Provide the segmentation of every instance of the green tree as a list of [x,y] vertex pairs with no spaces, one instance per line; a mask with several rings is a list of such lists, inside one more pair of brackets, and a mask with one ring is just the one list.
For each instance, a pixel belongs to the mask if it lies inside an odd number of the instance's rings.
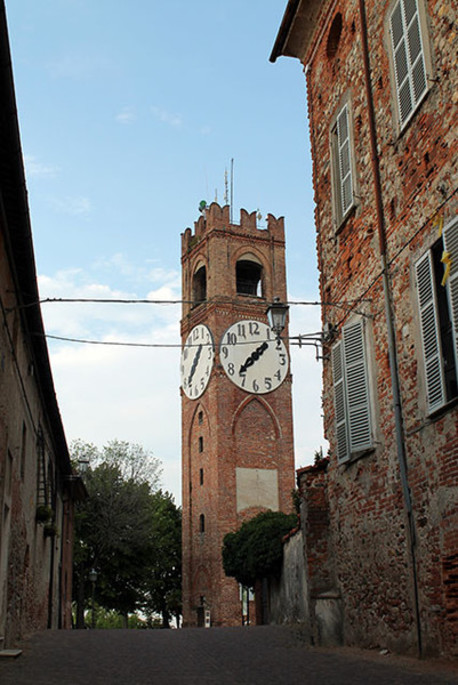
[[126,623],[128,614],[144,604],[144,590],[151,572],[151,565],[153,558],[154,501],[151,487],[157,487],[160,471],[160,461],[150,455],[148,469],[135,466],[133,459],[148,456],[140,446],[113,441],[100,451],[92,445],[78,441],[72,456],[77,460],[83,455],[89,455],[91,464],[85,474],[85,483],[90,497],[79,506],[75,519],[75,596],[77,603],[77,628],[84,625],[84,601],[91,593],[91,586],[88,579],[90,569],[94,568],[98,573],[95,589],[97,602],[106,609],[114,609],[124,616]]
[[172,496],[166,492],[160,491],[152,495],[153,513],[152,545],[149,574],[146,590],[146,602],[144,607],[147,611],[159,613],[162,618],[162,624],[163,628],[170,628],[170,618],[175,615],[178,626],[182,608],[181,603],[181,509],[176,506]]
[[281,512],[266,511],[243,523],[239,530],[228,534],[224,537],[222,554],[224,570],[227,576],[234,577],[238,582],[247,587],[253,588],[257,579],[280,574],[283,555],[282,538],[297,525],[297,514],[288,515]]

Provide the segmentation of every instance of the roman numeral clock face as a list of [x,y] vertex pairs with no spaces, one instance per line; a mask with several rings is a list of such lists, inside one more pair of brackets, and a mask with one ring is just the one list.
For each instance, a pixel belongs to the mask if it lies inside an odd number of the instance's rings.
[[250,393],[257,394],[263,394],[271,392],[278,388],[284,380],[288,372],[289,365],[287,350],[282,340],[276,339],[269,326],[262,322],[251,320],[243,320],[234,324],[225,331],[220,343],[220,361],[229,379],[240,388]]
[[189,334],[182,349],[180,370],[181,368],[181,384],[184,392],[187,397],[194,400],[201,396],[205,390],[209,382],[214,359],[214,346],[212,334],[206,325],[201,324],[194,327]]

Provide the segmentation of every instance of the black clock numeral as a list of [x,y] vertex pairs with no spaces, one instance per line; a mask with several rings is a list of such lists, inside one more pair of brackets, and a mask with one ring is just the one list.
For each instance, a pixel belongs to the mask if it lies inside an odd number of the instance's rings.
[[279,381],[281,381],[281,371],[280,369],[274,374],[275,376],[278,380]]
[[200,335],[200,330],[197,328],[196,327],[193,331],[193,339],[194,341],[198,339],[199,339]]
[[258,335],[260,334],[259,323],[254,321],[250,321],[249,324],[249,331],[250,335]]
[[245,388],[246,382],[246,375],[244,374],[240,374],[241,382],[241,387],[244,388]]
[[266,389],[269,390],[272,388],[272,379],[269,377],[265,377],[264,381]]
[[259,385],[256,379],[254,379],[252,385],[253,390],[254,392],[258,392],[259,390]]
[[225,359],[227,359],[229,352],[227,347],[223,346],[221,349],[221,351],[223,354]]
[[232,333],[228,332],[227,335],[227,340],[226,344],[229,345],[236,345],[237,343],[237,337],[235,333]]
[[286,364],[286,355],[281,353],[279,355],[280,361],[280,365],[283,366]]
[[246,338],[246,328],[245,324],[238,323],[237,328],[238,335],[239,337]]
[[234,363],[229,363],[228,366],[228,371],[229,375],[233,376],[235,372],[235,368]]

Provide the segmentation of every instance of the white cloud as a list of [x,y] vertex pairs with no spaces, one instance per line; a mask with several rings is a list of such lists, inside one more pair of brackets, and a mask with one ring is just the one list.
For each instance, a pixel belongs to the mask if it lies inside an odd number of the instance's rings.
[[[321,398],[322,376],[322,359],[317,360],[317,349],[312,346],[306,346],[300,347],[294,344],[290,346],[291,360],[291,369],[293,377],[293,407],[295,442],[295,452],[296,466],[300,467],[313,463],[315,451],[322,447],[325,455],[329,446],[323,435],[323,424]],[[321,331],[320,307],[311,305],[290,305],[290,317],[289,334],[293,338],[301,334],[309,334]],[[299,299],[290,296],[289,300]],[[322,350],[318,349],[320,355]]]
[[58,59],[48,63],[47,67],[51,75],[55,78],[69,78],[77,80],[89,78],[111,70],[112,65],[109,59],[102,55],[76,53],[78,54],[67,54]]
[[151,110],[153,114],[158,120],[171,126],[171,127],[178,128],[182,127],[183,123],[182,116],[175,113],[171,113],[164,109],[160,107],[156,106],[152,106]]
[[59,198],[53,198],[49,199],[49,203],[56,213],[74,215],[72,216],[86,215],[90,214],[92,210],[92,204],[89,198],[82,196],[66,196]]
[[[101,445],[114,438],[137,442],[151,450],[163,462],[164,470],[163,484],[180,502],[180,419],[179,364],[180,347],[179,326],[180,307],[176,305],[80,303],[46,303],[42,307],[47,334],[76,338],[94,339],[104,342],[109,341],[154,344],[160,347],[125,347],[105,345],[91,345],[49,340],[50,354],[58,400],[68,441],[78,438]],[[53,276],[41,275],[39,281],[41,298],[80,298],[133,299],[138,297],[135,293],[122,291],[95,281],[87,271],[78,268],[58,272]],[[173,280],[172,285],[165,280],[160,287],[140,297],[160,300],[180,299]],[[170,274],[174,280],[176,273],[164,270],[163,274]],[[124,259],[119,255],[111,264],[115,264]],[[147,274],[149,270],[140,265],[139,269]]]
[[136,120],[137,116],[134,107],[124,107],[115,117],[116,121],[121,124],[129,124]]
[[34,156],[24,154],[24,164],[26,172],[26,177],[41,177],[54,178],[60,171],[59,167],[45,164],[37,160]]
[[[159,347],[118,347],[50,341],[50,354],[58,399],[68,440],[80,438],[101,446],[109,440],[116,438],[140,443],[162,460],[164,468],[164,487],[173,493],[179,503],[181,498],[180,470],[181,466],[179,369],[181,308],[179,304],[77,304],[49,303],[42,306],[47,333],[68,337],[153,344]],[[325,454],[328,447],[322,436],[321,399],[321,362],[316,362],[315,348],[291,346],[291,368],[293,376],[293,403],[297,467],[313,463],[314,452],[322,446]],[[39,279],[41,297],[70,297],[79,298],[180,300],[180,284],[176,271],[164,269],[157,262],[152,270],[146,262],[137,266],[145,285],[154,277],[157,287],[139,294],[112,288],[89,272],[78,268],[60,271],[52,276],[42,275]],[[290,309],[290,336],[319,331],[321,326],[319,307],[292,305]],[[116,265],[124,264],[132,274],[136,267],[120,254],[106,260],[116,272]]]

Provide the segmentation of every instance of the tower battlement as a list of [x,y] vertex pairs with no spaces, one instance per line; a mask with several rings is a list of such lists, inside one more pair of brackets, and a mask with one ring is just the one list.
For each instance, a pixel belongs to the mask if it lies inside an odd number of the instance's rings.
[[240,211],[240,222],[237,224],[231,222],[229,205],[220,206],[217,202],[212,202],[204,211],[197,221],[194,222],[194,234],[191,228],[187,228],[182,235],[182,254],[189,252],[200,240],[206,234],[214,230],[225,231],[237,234],[247,234],[255,236],[259,238],[272,239],[284,242],[284,217],[277,218],[271,214],[267,214],[267,228],[258,228],[257,223],[257,211],[250,212],[242,208]]

